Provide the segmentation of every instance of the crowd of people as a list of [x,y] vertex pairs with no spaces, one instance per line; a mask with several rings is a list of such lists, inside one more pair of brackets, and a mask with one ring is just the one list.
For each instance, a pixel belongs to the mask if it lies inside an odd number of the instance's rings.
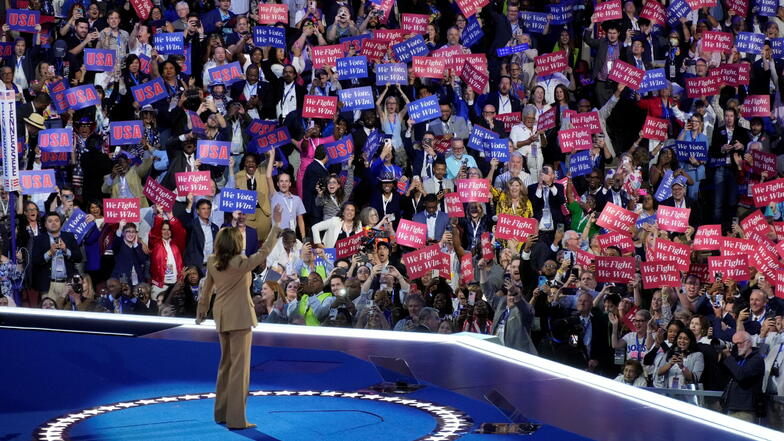
[[[254,271],[250,298],[260,322],[440,333],[464,331],[496,335],[502,344],[637,386],[721,391],[724,412],[755,422],[769,406],[768,423],[781,428],[781,405],[770,398],[784,394],[784,276],[784,192],[778,180],[784,173],[784,34],[784,1],[550,0],[445,1],[292,0],[255,4],[246,0],[168,1],[12,0],[6,15],[36,11],[40,19],[31,30],[10,22],[3,26],[0,89],[16,91],[20,170],[54,170],[55,190],[17,192],[13,205],[5,188],[0,195],[1,305],[130,314],[195,317],[207,261],[221,227],[239,227],[248,257],[266,243],[272,252]],[[38,141],[40,131],[72,128],[71,153],[53,152]],[[109,127],[124,120],[141,122],[140,139],[118,146]],[[93,86],[100,100],[87,108],[61,98],[64,88]],[[179,173],[208,172],[210,192],[184,192]],[[104,213],[107,200],[137,199],[127,219]],[[240,211],[226,201],[235,189],[255,194],[255,206]],[[223,163],[212,162],[200,149],[206,140],[224,146]],[[109,50],[115,58],[114,66],[96,68],[91,49]],[[153,95],[135,93],[145,82],[164,86]],[[271,35],[285,35],[285,44],[257,45]],[[280,235],[272,235],[274,210],[281,210]],[[359,70],[345,69],[345,58],[358,60]],[[388,74],[391,68],[403,64],[403,78]],[[373,100],[348,100],[369,90]],[[152,194],[171,193],[169,204]]]

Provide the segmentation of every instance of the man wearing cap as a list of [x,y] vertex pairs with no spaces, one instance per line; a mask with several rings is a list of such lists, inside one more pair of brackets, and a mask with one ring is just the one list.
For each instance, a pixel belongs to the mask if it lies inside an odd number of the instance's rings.
[[699,210],[695,207],[695,202],[688,198],[686,194],[687,181],[684,176],[677,176],[673,181],[671,185],[672,189],[672,196],[669,198],[661,202],[661,205],[669,206],[679,208],[684,208],[691,209],[689,221],[690,226],[696,228],[700,225],[699,220]]
[[397,180],[393,173],[387,172],[380,177],[380,191],[375,191],[371,198],[370,206],[376,209],[378,213],[379,219],[383,219],[386,215],[396,228],[400,219],[402,211],[401,196],[395,189]]
[[32,102],[28,103],[17,103],[17,135],[24,133],[25,128],[23,119],[35,113],[43,115],[46,110],[51,103],[51,98],[46,92],[41,92],[36,95]]

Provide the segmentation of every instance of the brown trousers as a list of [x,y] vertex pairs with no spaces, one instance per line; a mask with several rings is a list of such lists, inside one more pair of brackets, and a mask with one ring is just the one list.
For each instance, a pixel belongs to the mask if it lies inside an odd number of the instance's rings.
[[246,402],[249,388],[250,354],[252,335],[252,331],[250,328],[219,333],[221,349],[221,358],[217,376],[216,397],[214,412],[214,418],[216,422],[226,422],[228,428],[242,428],[248,425],[246,418]]

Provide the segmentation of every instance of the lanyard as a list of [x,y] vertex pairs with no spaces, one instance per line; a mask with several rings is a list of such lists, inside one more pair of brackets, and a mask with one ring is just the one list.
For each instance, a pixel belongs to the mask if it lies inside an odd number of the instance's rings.
[[288,198],[287,199],[285,195],[283,195],[284,205],[285,203],[289,215],[293,215],[293,198]]
[[284,94],[283,99],[281,102],[281,106],[285,105],[286,102],[288,97],[295,88],[295,86],[293,81],[287,91],[284,85]]
[[393,197],[391,194],[388,201],[382,194],[382,202],[384,213],[385,216],[387,213],[387,207],[388,205],[391,201]]
[[135,75],[131,72],[129,72],[130,77],[134,83],[134,84],[138,85],[139,83]]

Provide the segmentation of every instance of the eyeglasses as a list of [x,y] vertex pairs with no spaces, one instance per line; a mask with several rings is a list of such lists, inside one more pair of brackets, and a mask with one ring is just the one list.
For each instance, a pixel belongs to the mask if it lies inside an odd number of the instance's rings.
[[632,322],[637,323],[645,323],[646,321],[647,320],[639,319],[636,319],[632,320]]

